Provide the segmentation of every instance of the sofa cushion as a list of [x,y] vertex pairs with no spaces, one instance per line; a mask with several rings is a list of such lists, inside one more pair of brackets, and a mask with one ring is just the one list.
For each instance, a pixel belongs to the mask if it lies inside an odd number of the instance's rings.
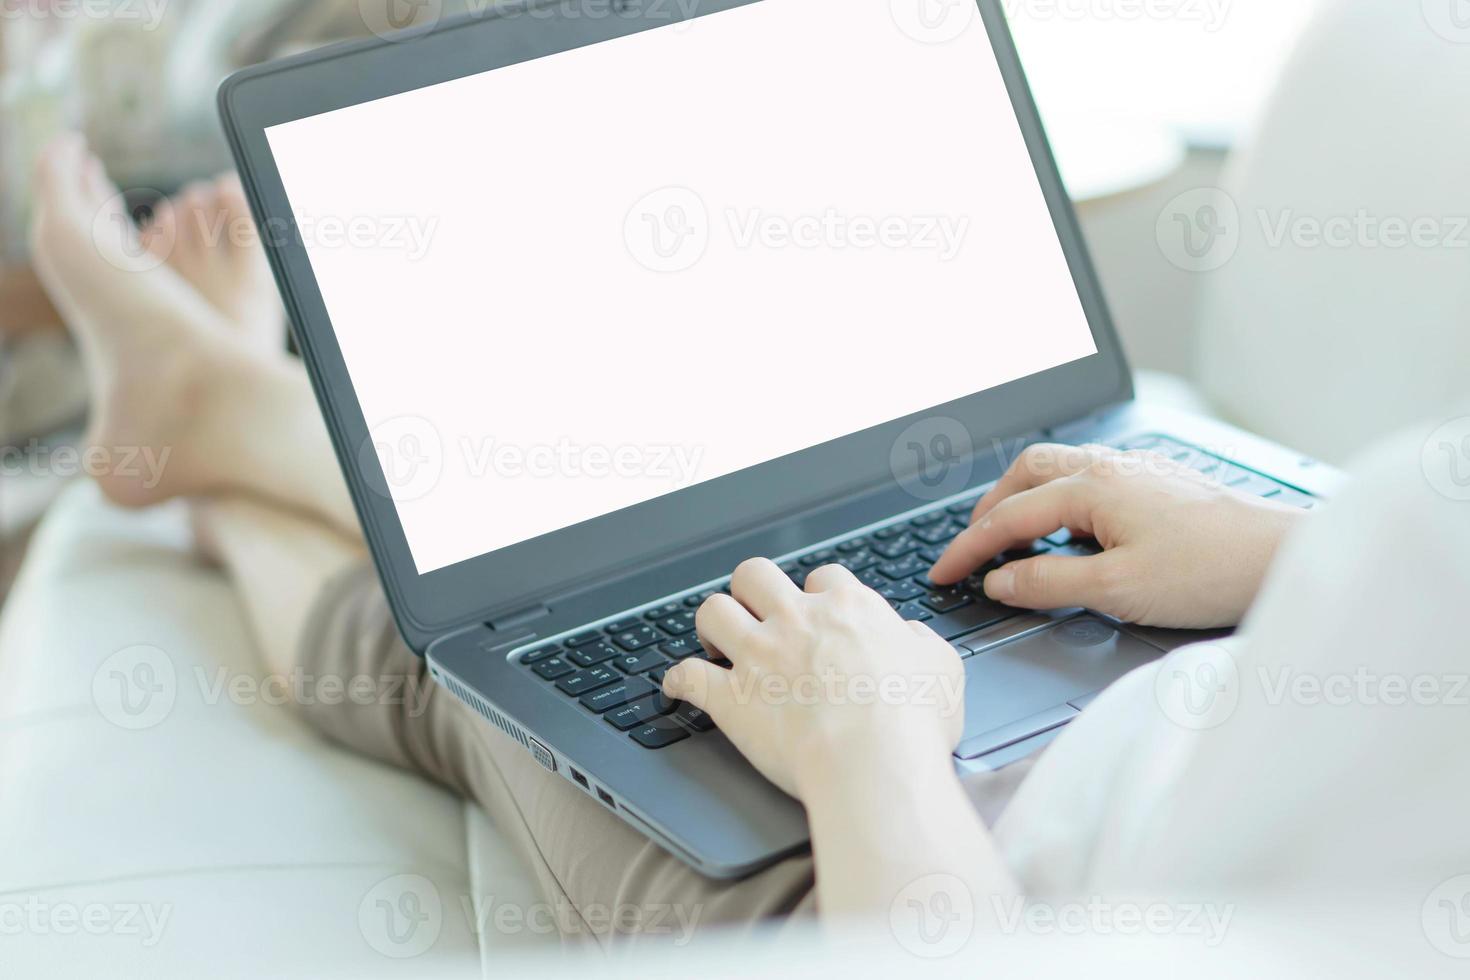
[[[0,838],[7,842],[0,870],[0,922],[8,974],[33,976],[64,953],[69,974],[141,975],[481,975],[481,952],[467,903],[474,890],[465,804],[417,777],[353,755],[318,738],[265,685],[246,621],[227,582],[192,555],[182,509],[126,514],[106,506],[89,484],[70,488],[43,524],[0,624]],[[472,849],[494,876],[497,894],[531,901],[536,891],[514,857],[478,819]],[[438,908],[417,930],[407,917]]]

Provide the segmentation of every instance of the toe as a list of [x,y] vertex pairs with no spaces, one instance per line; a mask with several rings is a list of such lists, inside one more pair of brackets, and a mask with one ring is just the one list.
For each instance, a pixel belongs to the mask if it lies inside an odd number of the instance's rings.
[[162,258],[166,258],[171,254],[177,239],[178,227],[178,218],[177,209],[171,201],[163,199],[152,205],[152,218],[142,230],[143,243],[152,253]]
[[211,184],[199,182],[188,185],[180,194],[176,207],[179,214],[177,233],[180,241],[192,249],[204,245],[207,230],[212,224],[217,213],[216,195]]
[[232,172],[221,176],[217,182],[217,187],[221,208],[225,216],[230,233],[229,240],[231,244],[245,251],[255,251],[258,241],[249,205],[239,177]]
[[82,189],[87,198],[95,202],[104,201],[116,195],[118,190],[108,177],[101,161],[88,152],[82,170]]
[[242,183],[237,173],[227,172],[219,176],[216,181],[216,189],[223,207],[237,213],[247,208],[247,204]]
[[68,188],[75,186],[86,157],[86,143],[79,133],[69,132],[57,137],[46,145],[38,157],[35,176],[35,190],[38,196],[47,197],[62,193]]

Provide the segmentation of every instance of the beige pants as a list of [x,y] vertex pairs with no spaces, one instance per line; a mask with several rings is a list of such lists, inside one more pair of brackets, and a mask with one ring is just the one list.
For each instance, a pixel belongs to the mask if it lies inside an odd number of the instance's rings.
[[[329,706],[319,704],[303,709],[308,722],[327,736],[361,753],[420,773],[480,805],[498,830],[533,870],[550,908],[648,910],[648,918],[629,917],[628,924],[650,920],[657,910],[672,910],[701,929],[767,927],[814,914],[813,864],[809,854],[791,857],[746,879],[734,882],[709,880],[642,836],[569,781],[545,771],[524,749],[428,679],[425,664],[402,644],[375,574],[365,567],[335,579],[318,599],[299,654],[301,670],[309,676],[385,679],[412,695],[374,699],[354,698]],[[631,929],[598,915],[559,923],[565,942],[628,940]],[[990,818],[1009,796],[1018,775],[1002,776],[970,787],[978,806]]]

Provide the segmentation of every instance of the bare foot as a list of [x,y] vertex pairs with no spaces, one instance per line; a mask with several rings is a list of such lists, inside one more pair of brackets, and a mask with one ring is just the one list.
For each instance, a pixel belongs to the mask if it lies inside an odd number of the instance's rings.
[[238,176],[226,173],[213,181],[190,184],[177,198],[159,204],[152,219],[140,233],[142,244],[151,254],[167,261],[175,270],[258,345],[270,350],[283,342],[285,315]]
[[94,399],[88,435],[89,464],[101,470],[98,481],[107,497],[132,508],[215,489],[219,454],[230,451],[216,440],[221,412],[250,380],[252,366],[271,358],[179,273],[144,248],[119,195],[79,136],[59,138],[43,154],[37,177],[32,242],[36,271],[77,339]]

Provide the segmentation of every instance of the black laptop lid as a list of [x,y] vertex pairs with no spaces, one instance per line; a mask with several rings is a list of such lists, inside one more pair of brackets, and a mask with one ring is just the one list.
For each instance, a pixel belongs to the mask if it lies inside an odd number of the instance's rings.
[[404,633],[417,649],[444,632],[869,487],[908,478],[930,453],[964,453],[995,439],[1074,419],[1130,395],[1129,377],[998,7],[988,2],[942,22],[904,14],[906,5],[835,0],[613,4],[504,7],[404,37],[342,47],[240,73],[223,86],[221,109],[362,522]]

